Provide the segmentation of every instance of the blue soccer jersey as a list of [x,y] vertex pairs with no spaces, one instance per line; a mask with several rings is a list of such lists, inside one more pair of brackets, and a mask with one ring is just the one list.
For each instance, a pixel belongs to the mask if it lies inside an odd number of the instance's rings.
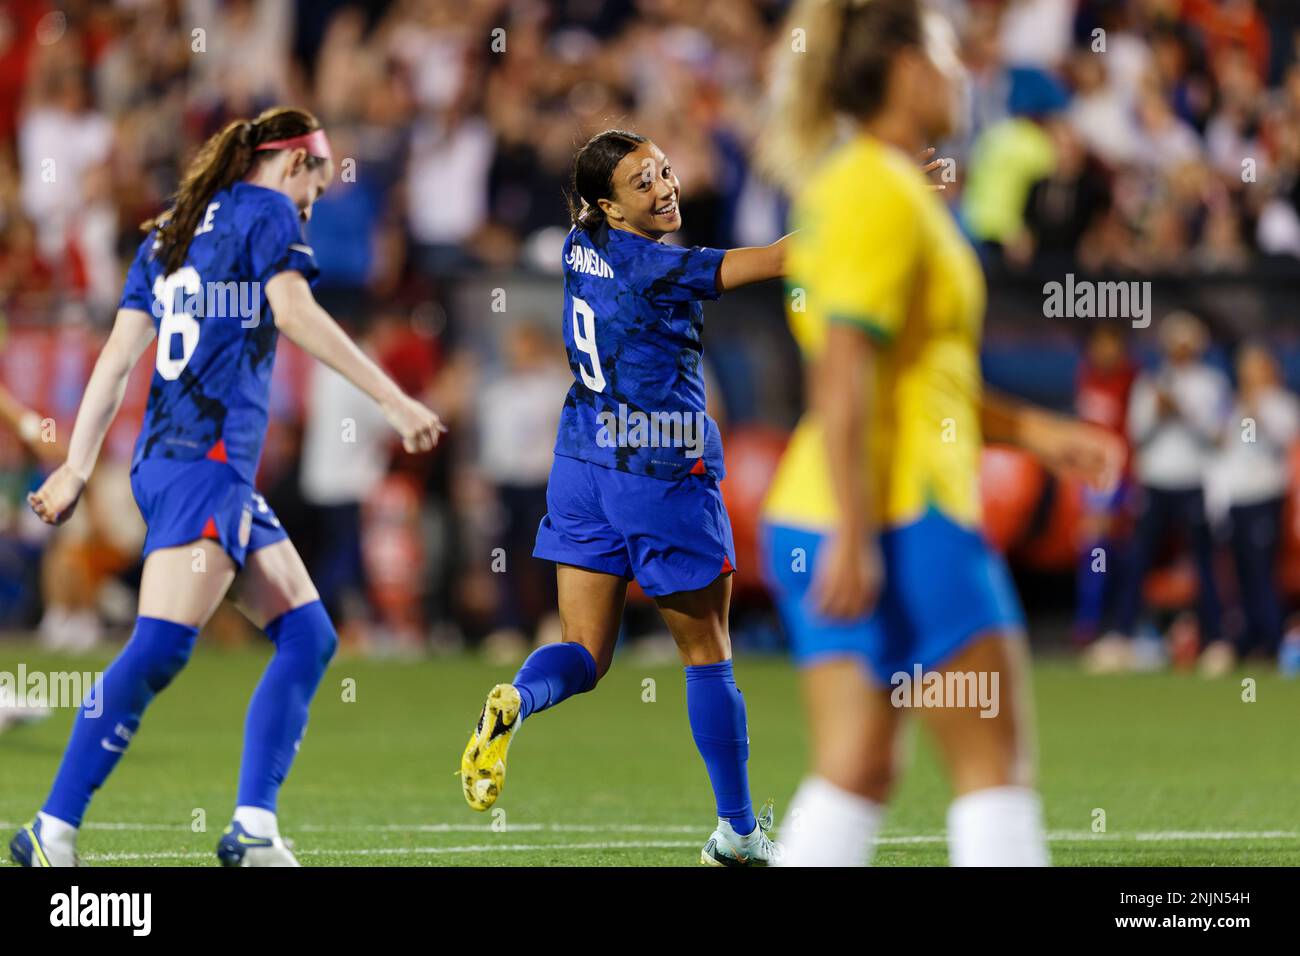
[[299,212],[286,194],[242,182],[213,195],[190,244],[184,265],[167,276],[154,253],[155,236],[152,232],[141,245],[129,272],[119,307],[151,312],[158,334],[155,369],[132,467],[146,459],[196,460],[206,458],[226,461],[251,485],[262,450],[268,419],[268,399],[278,333],[265,294],[265,283],[280,272],[294,270],[313,282],[318,274],[311,249],[303,240]]
[[563,329],[573,379],[563,410],[554,453],[626,472],[674,480],[688,474],[707,474],[720,480],[724,474],[721,441],[716,424],[705,412],[705,391],[702,373],[702,300],[719,297],[718,274],[725,250],[677,247],[603,225],[590,232],[577,227],[570,231],[564,247],[565,295]]

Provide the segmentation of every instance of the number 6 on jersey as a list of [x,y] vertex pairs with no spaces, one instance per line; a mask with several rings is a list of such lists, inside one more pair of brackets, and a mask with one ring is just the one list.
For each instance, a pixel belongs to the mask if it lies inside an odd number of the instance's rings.
[[[166,380],[175,381],[189,362],[198,344],[201,328],[199,323],[186,308],[176,311],[176,293],[181,290],[190,301],[202,292],[202,279],[194,267],[187,265],[166,276],[157,277],[154,284],[154,297],[162,307],[156,355],[156,370]],[[180,356],[173,355],[173,338],[180,335]]]

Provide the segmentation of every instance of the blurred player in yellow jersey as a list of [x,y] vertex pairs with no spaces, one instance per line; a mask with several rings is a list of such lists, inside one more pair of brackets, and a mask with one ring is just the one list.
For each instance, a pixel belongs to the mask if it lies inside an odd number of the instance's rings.
[[[980,530],[979,463],[984,439],[1020,443],[1052,465],[1105,484],[1119,465],[1119,445],[1102,430],[984,394],[978,362],[986,290],[977,258],[911,158],[923,145],[952,135],[961,97],[961,70],[948,23],[917,0],[813,0],[796,4],[787,26],[805,30],[807,52],[794,52],[776,73],[777,107],[765,140],[766,164],[794,190],[796,233],[789,253],[790,323],[807,365],[808,408],[781,462],[764,509],[765,566],[801,669],[812,737],[812,766],[783,829],[787,865],[865,865],[894,779],[898,733],[904,715],[912,706],[936,739],[956,793],[947,818],[951,860],[957,865],[1046,865],[1048,858],[1040,804],[1034,785],[1022,612],[1004,562],[986,546]],[[853,132],[824,154],[845,118]]]

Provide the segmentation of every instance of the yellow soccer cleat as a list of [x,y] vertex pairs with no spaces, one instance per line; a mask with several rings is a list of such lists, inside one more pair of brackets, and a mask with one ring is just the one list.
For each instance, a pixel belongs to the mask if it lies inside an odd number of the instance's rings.
[[461,776],[465,798],[472,809],[484,812],[493,805],[501,793],[504,783],[506,755],[512,738],[518,727],[521,701],[518,691],[511,684],[499,684],[491,690],[462,757]]

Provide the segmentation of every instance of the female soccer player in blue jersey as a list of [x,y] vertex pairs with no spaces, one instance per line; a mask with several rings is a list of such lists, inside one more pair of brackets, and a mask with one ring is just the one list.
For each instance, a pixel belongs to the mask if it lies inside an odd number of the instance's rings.
[[493,687],[462,758],[462,783],[469,806],[485,811],[502,792],[508,744],[521,721],[573,695],[591,690],[610,666],[630,578],[634,578],[656,602],[685,663],[689,722],[715,792],[718,823],[701,856],[710,865],[767,865],[780,851],[767,834],[771,814],[754,817],[747,781],[748,738],[744,702],[733,675],[727,622],[735,555],[731,529],[718,485],[724,473],[719,429],[705,411],[701,337],[702,305],[727,290],[783,275],[786,239],[764,247],[728,250],[676,247],[661,240],[681,227],[680,186],[666,155],[652,142],[635,133],[610,129],[595,136],[575,155],[573,227],[564,246],[565,303],[562,324],[574,382],[564,403],[548,490],[548,512],[539,529],[534,555],[556,563],[563,642],[537,649],[511,682]]
[[318,271],[300,228],[334,173],[328,140],[314,117],[298,109],[272,109],[252,121],[234,121],[206,142],[187,170],[172,207],[153,221],[130,269],[112,332],[90,376],[72,434],[67,459],[28,500],[41,519],[56,525],[69,517],[83,492],[134,365],[156,334],[158,345],[148,403],[132,466],[132,489],[147,526],[137,622],[131,638],[79,714],[48,799],[36,818],[11,839],[11,855],[24,866],[76,865],[76,837],[88,804],[136,735],[146,705],[184,668],[200,630],[242,569],[242,603],[276,648],[249,706],[235,813],[216,850],[223,865],[298,865],[278,833],[277,796],[305,731],[310,702],[336,647],[336,633],[295,548],[253,484],[267,425],[271,371],[279,332],[339,372],[379,403],[409,452],[431,450],[443,429],[437,415],[407,395],[355,346],[313,298],[310,286]]

